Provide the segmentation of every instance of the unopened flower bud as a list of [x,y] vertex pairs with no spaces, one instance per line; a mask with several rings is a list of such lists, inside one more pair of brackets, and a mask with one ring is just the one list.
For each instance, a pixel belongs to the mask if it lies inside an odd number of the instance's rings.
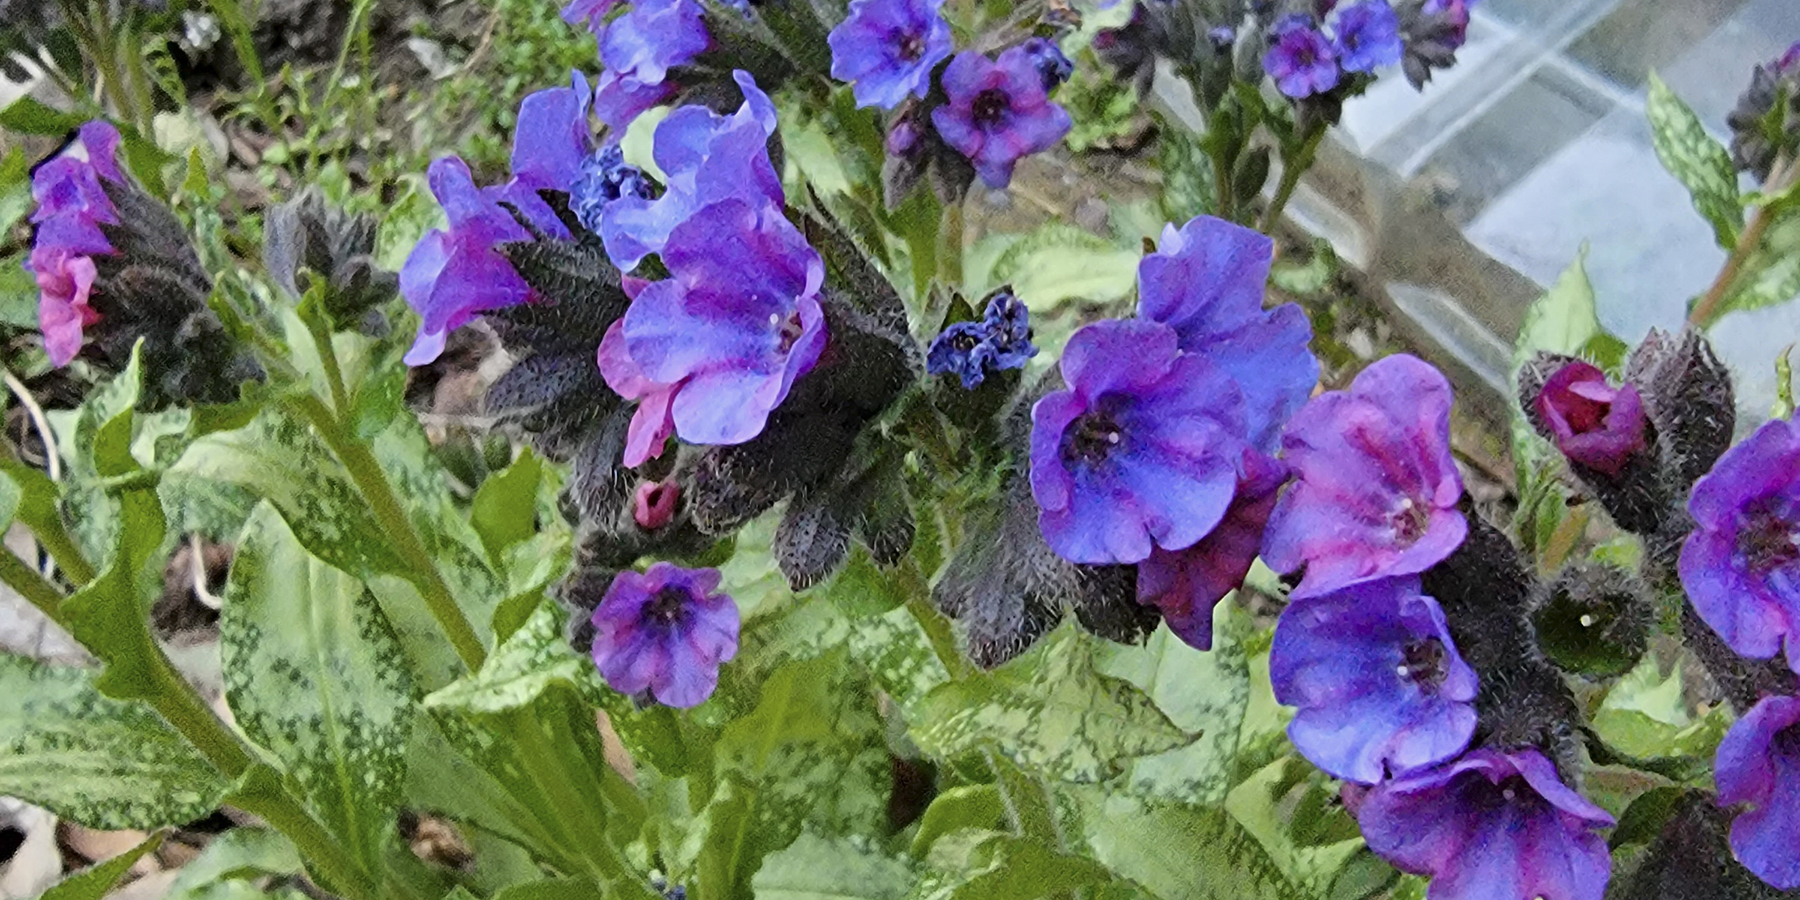
[[672,480],[661,482],[646,482],[638,486],[633,497],[633,519],[641,527],[647,530],[654,530],[664,527],[674,518],[681,488]]
[[1519,372],[1520,402],[1536,430],[1568,458],[1571,472],[1585,485],[1621,528],[1641,535],[1656,531],[1668,514],[1671,500],[1659,470],[1654,448],[1655,435],[1649,427],[1638,387],[1629,383],[1613,388],[1600,369],[1580,359],[1541,353]]

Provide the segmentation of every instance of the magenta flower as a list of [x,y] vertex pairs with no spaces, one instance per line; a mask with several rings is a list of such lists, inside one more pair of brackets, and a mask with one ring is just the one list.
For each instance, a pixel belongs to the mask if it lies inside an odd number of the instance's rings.
[[626,570],[617,575],[591,618],[596,632],[591,654],[602,676],[613,689],[635,696],[649,691],[660,704],[682,708],[695,707],[710,697],[717,685],[719,666],[735,657],[740,625],[738,607],[728,595],[716,593],[722,578],[716,569],[688,570],[666,562],[655,562],[642,574]]
[[32,249],[25,264],[40,288],[39,317],[45,347],[53,365],[64,366],[81,350],[84,328],[99,322],[100,315],[88,303],[98,272],[92,257],[116,253],[101,226],[120,223],[115,205],[102,186],[102,180],[122,187],[127,181],[117,159],[121,136],[111,124],[97,119],[80,127],[79,137],[86,159],[65,155],[41,165],[32,175],[32,195],[38,207],[29,219],[35,226]]
[[940,13],[944,0],[852,0],[847,18],[830,32],[827,40],[832,52],[831,77],[851,83],[858,108],[876,106],[890,110],[911,95],[923,98],[930,92],[932,70],[953,51],[950,25]]
[[1535,412],[1546,425],[1558,449],[1572,461],[1610,475],[1618,475],[1631,457],[1645,448],[1645,414],[1636,388],[1628,384],[1615,389],[1608,384],[1604,372],[1589,363],[1574,360],[1562,366],[1547,380],[1534,403]]
[[1321,596],[1361,582],[1419,573],[1450,555],[1466,536],[1468,524],[1457,506],[1464,489],[1449,447],[1450,385],[1436,369],[1412,356],[1396,354],[1373,363],[1355,378],[1349,391],[1328,392],[1310,401],[1290,422],[1282,440],[1285,458],[1297,480],[1278,502],[1263,544],[1263,558],[1275,571],[1290,572],[1305,567],[1304,577],[1292,595],[1295,600]]
[[674,430],[671,408],[674,397],[680,385],[652,381],[632,358],[624,336],[624,322],[622,318],[613,322],[603,337],[597,352],[598,367],[608,387],[625,399],[638,402],[638,406],[628,426],[622,461],[626,467],[635,467],[660,455]]
[[1795,844],[1795,835],[1800,833],[1800,727],[1800,698],[1772,696],[1764,698],[1734,724],[1717,749],[1715,771],[1719,805],[1726,807],[1745,805],[1749,808],[1737,816],[1731,827],[1730,842],[1734,855],[1752,874],[1782,891],[1800,887],[1800,847]]
[[483,192],[475,186],[466,164],[455,156],[434,160],[427,173],[431,188],[447,216],[448,228],[431,230],[410,253],[400,272],[400,293],[423,320],[414,344],[404,359],[411,366],[430,364],[442,351],[449,333],[482,313],[526,302],[533,292],[496,247],[503,242],[530,240],[531,236],[496,200],[493,192]]
[[87,303],[98,272],[92,257],[71,254],[63,250],[46,251],[34,248],[28,262],[40,291],[39,320],[45,348],[52,364],[59,367],[68,364],[79,352],[83,342],[83,329],[98,322],[101,315]]
[[1338,84],[1340,73],[1335,50],[1325,36],[1304,16],[1291,16],[1275,26],[1272,45],[1264,57],[1264,70],[1276,83],[1281,93],[1291,98],[1300,99],[1330,90]]
[[1386,0],[1364,0],[1339,12],[1334,25],[1334,48],[1343,70],[1355,72],[1372,72],[1381,67],[1398,64],[1402,58],[1403,47],[1399,31],[1399,17]]
[[652,156],[668,180],[664,194],[654,200],[639,196],[623,196],[602,206],[598,219],[608,256],[625,272],[634,269],[644,257],[661,251],[675,228],[705,205],[736,199],[753,207],[785,205],[785,194],[769,156],[767,142],[777,127],[774,105],[747,72],[733,74],[746,99],[736,113],[724,117],[701,106],[682,106],[656,127]]
[[1749,658],[1771,658],[1786,645],[1789,666],[1800,672],[1800,648],[1793,636],[1800,627],[1800,511],[1800,427],[1787,420],[1773,420],[1731,449],[1694,486],[1688,506],[1697,526],[1682,547],[1678,567],[1683,585],[1697,613],[1736,652]]
[[1093,564],[1140,563],[1157,549],[1182,551],[1210,533],[1224,517],[1235,491],[1238,463],[1245,448],[1243,397],[1226,372],[1199,355],[1180,353],[1176,330],[1161,323],[1139,320],[1106,320],[1082,328],[1070,339],[1059,366],[1069,389],[1044,396],[1033,409],[1030,484],[1040,509],[1039,526],[1049,546],[1070,562]]
[[1073,127],[1068,112],[1048,99],[1043,77],[1029,51],[1014,46],[994,61],[973,50],[958,54],[941,75],[940,84],[949,101],[932,111],[932,120],[944,142],[968,158],[983,181],[992,189],[1008,186],[1017,161],[1028,155],[1050,149]]
[[1406,577],[1363,583],[1333,594],[1290,604],[1282,613],[1274,637],[1269,667],[1277,701],[1299,708],[1287,731],[1296,748],[1319,768],[1336,778],[1370,784],[1445,762],[1463,751],[1475,731],[1477,676],[1458,654],[1439,603],[1420,592],[1418,578]]
[[1182,351],[1201,353],[1232,376],[1246,400],[1250,443],[1271,454],[1282,426],[1306,402],[1318,380],[1319,364],[1309,349],[1311,326],[1301,307],[1291,302],[1265,312],[1262,300],[1273,256],[1273,241],[1258,232],[1211,216],[1197,216],[1179,229],[1166,224],[1157,252],[1145,256],[1139,264],[1139,316],[1168,324],[1177,331]]
[[[784,401],[796,378],[810,370],[826,344],[825,323],[818,296],[825,272],[821,258],[773,204],[753,207],[735,199],[702,208],[673,231],[661,255],[672,277],[646,286],[625,314],[621,331],[627,354],[653,392],[668,391],[667,419],[681,439],[698,444],[739,444],[760,434],[770,413]],[[632,432],[659,429],[656,404],[645,401],[633,421]],[[613,385],[623,395],[633,385]]]
[[665,526],[674,519],[681,492],[679,484],[672,479],[661,482],[644,482],[638,486],[633,495],[633,518],[637,525],[646,530],[656,530]]
[[1594,830],[1615,824],[1611,816],[1561,782],[1553,765],[1535,748],[1512,751],[1477,750],[1448,765],[1388,781],[1373,788],[1363,800],[1357,817],[1369,848],[1401,870],[1431,877],[1427,900],[1602,900],[1611,871],[1607,844]]
[[1256,558],[1266,524],[1288,472],[1284,464],[1253,449],[1244,450],[1233,499],[1222,520],[1206,536],[1186,549],[1170,551],[1157,548],[1137,567],[1137,602],[1158,607],[1172,632],[1195,649],[1211,650],[1213,610],[1218,601],[1240,586]]

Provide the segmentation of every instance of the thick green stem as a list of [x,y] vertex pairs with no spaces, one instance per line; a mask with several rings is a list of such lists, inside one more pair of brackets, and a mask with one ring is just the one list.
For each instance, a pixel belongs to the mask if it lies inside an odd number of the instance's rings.
[[51,621],[68,630],[61,614],[61,605],[63,598],[62,592],[8,549],[0,548],[0,579],[34,606]]
[[1315,125],[1294,155],[1283,159],[1282,175],[1276,192],[1262,219],[1259,230],[1266,234],[1272,233],[1272,229],[1280,223],[1280,218],[1297,187],[1301,178],[1311,166],[1326,133],[1325,125]]
[[582,790],[563,762],[560,754],[553,749],[541,723],[521,710],[510,714],[512,739],[520,750],[520,764],[542,790],[544,798],[556,812],[557,828],[576,849],[576,856],[592,875],[606,881],[620,873],[616,859],[598,856],[585,850],[597,843],[611,849],[606,834],[603,814],[596,816],[589,793]]
[[32,530],[37,541],[50,556],[72,584],[81,585],[92,580],[97,575],[82,550],[75,544],[59,517],[50,522],[34,525]]
[[431,614],[436,619],[467,668],[472,672],[478,670],[485,659],[485,650],[481,640],[460,607],[378,463],[365,444],[353,438],[317,397],[308,394],[296,398],[295,404],[311,422],[346,469],[388,536],[412,571],[413,579]]

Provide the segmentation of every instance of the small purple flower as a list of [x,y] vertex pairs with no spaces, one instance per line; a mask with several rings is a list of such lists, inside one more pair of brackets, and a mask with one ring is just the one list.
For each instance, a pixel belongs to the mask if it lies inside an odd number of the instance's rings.
[[40,290],[39,321],[45,349],[53,365],[60,367],[70,362],[81,350],[84,329],[99,322],[100,314],[88,304],[97,275],[97,268],[92,258],[84,255],[74,255],[60,249],[48,251],[34,248],[27,263]]
[[1324,772],[1343,780],[1374,784],[1449,760],[1465,749],[1476,725],[1477,676],[1458,654],[1437,600],[1422,594],[1416,576],[1363,583],[1329,595],[1289,604],[1280,617],[1270,654],[1271,677],[1278,702],[1299,708],[1287,731],[1297,749]]
[[1735,818],[1730,831],[1730,844],[1737,859],[1757,877],[1782,891],[1800,887],[1800,846],[1795,845],[1795,835],[1800,833],[1800,727],[1800,698],[1772,696],[1764,698],[1734,724],[1718,747],[1715,768],[1718,802],[1723,808],[1744,804],[1750,807]]
[[604,30],[606,16],[621,0],[571,0],[561,11],[561,18],[567,24],[581,26],[598,35]]
[[1070,78],[1074,69],[1074,63],[1061,50],[1056,41],[1045,37],[1032,37],[1019,46],[1032,61],[1043,78],[1045,91],[1052,91]]
[[433,362],[442,351],[449,333],[484,312],[527,302],[533,292],[496,247],[503,242],[530,240],[531,236],[496,200],[493,192],[482,192],[474,184],[466,163],[454,156],[434,160],[428,171],[428,183],[447,216],[448,228],[431,230],[410,253],[399,274],[401,294],[423,320],[414,344],[405,357],[406,364],[416,366]]
[[1398,16],[1385,0],[1365,0],[1341,11],[1335,22],[1335,52],[1344,70],[1355,72],[1372,72],[1381,67],[1399,64],[1403,52]]
[[618,144],[608,144],[582,160],[580,177],[569,192],[569,206],[581,224],[591,232],[600,233],[602,211],[606,205],[623,197],[647,200],[654,198],[650,182],[641,170],[625,163],[622,150]]
[[1284,95],[1297,99],[1328,91],[1337,85],[1340,75],[1335,52],[1330,42],[1303,16],[1291,16],[1275,26],[1273,44],[1264,58],[1264,69]]
[[599,54],[605,69],[598,83],[594,103],[598,117],[619,136],[637,115],[673,94],[673,85],[667,83],[668,70],[689,64],[713,43],[703,20],[703,7],[695,0],[638,0],[630,11],[608,23],[599,35]]
[[39,318],[45,348],[53,365],[60,367],[71,361],[82,347],[84,328],[99,322],[99,314],[88,304],[98,272],[92,257],[116,252],[100,226],[120,224],[119,214],[100,182],[125,185],[125,175],[117,160],[121,136],[111,124],[97,119],[81,126],[78,137],[86,159],[65,155],[41,165],[32,175],[32,195],[38,206],[30,219],[34,226],[33,245],[25,266],[39,286]]
[[940,13],[944,0],[852,0],[847,18],[829,33],[828,42],[832,52],[831,77],[853,84],[853,93],[859,107],[894,108],[912,94],[922,98],[929,94],[932,70],[953,51],[951,27]]
[[493,193],[496,199],[512,204],[538,229],[561,240],[572,237],[561,219],[539,194],[539,190],[569,191],[582,176],[584,164],[592,152],[593,142],[588,116],[592,96],[586,78],[580,72],[572,73],[569,88],[551,88],[531,93],[522,102],[517,116],[511,160],[512,179]]
[[627,570],[617,575],[591,618],[596,632],[591,654],[602,676],[613,689],[633,696],[649,691],[659,704],[687,709],[705,701],[716,689],[720,665],[734,658],[737,649],[740,621],[737,606],[729,596],[717,592],[722,578],[717,569],[688,570],[666,562],[655,562],[642,574]]
[[626,442],[622,457],[623,465],[634,468],[661,454],[669,437],[675,432],[670,408],[681,384],[658,382],[648,378],[630,354],[623,332],[624,322],[622,317],[609,326],[597,350],[597,365],[607,385],[622,397],[639,403],[628,426]]
[[1437,38],[1450,52],[1460,48],[1466,41],[1470,18],[1470,8],[1477,0],[1425,0],[1422,12],[1427,15],[1439,18],[1441,23]]
[[1007,187],[1018,159],[1052,148],[1069,132],[1073,123],[1065,109],[1049,100],[1042,78],[1032,58],[1020,47],[1013,47],[992,60],[974,50],[958,54],[939,80],[949,102],[932,110],[932,120],[944,142],[969,159],[985,184],[992,188]]
[[1157,606],[1173,633],[1195,649],[1211,650],[1213,609],[1217,602],[1241,585],[1258,554],[1264,529],[1288,472],[1284,464],[1253,449],[1244,450],[1233,498],[1222,520],[1208,535],[1186,549],[1171,551],[1156,549],[1137,567],[1137,599],[1140,604]]
[[1800,69],[1800,41],[1791,46],[1781,57],[1772,64],[1773,72],[1779,77]]
[[999,371],[1024,367],[1039,351],[1030,341],[1029,309],[1014,294],[1004,292],[994,296],[988,303],[982,320],[955,323],[947,328],[931,343],[927,356],[927,371],[931,374],[958,374],[964,389],[972,389],[982,384],[989,370]]
[[1800,426],[1786,419],[1767,422],[1744,441],[1728,450],[1694,486],[1688,506],[1697,526],[1683,546],[1678,566],[1683,586],[1700,617],[1739,655],[1761,659],[1772,657],[1786,644],[1789,666],[1800,672],[1800,596],[1800,459]]
[[1195,217],[1178,230],[1172,225],[1165,226],[1158,252],[1145,256],[1139,266],[1139,316],[1168,324],[1178,332],[1182,351],[1201,353],[1232,376],[1245,397],[1250,444],[1271,454],[1282,425],[1305,403],[1318,381],[1319,365],[1308,348],[1312,330],[1303,310],[1293,302],[1265,311],[1261,305],[1273,255],[1273,241],[1253,230],[1210,216]]
[[1534,403],[1535,412],[1548,427],[1559,450],[1572,461],[1610,475],[1617,475],[1632,456],[1645,448],[1645,416],[1637,389],[1628,383],[1616,389],[1608,385],[1604,372],[1589,363],[1574,360],[1562,366],[1547,380]]
[[695,444],[738,444],[760,434],[770,413],[784,401],[795,379],[811,369],[826,344],[825,322],[817,295],[824,277],[823,261],[775,205],[754,207],[732,199],[703,208],[674,230],[661,256],[672,277],[646,286],[624,315],[622,333],[629,356],[650,383],[674,386],[667,414],[680,438]]
[[1236,487],[1237,465],[1245,446],[1243,398],[1227,373],[1200,355],[1180,353],[1174,328],[1144,320],[1105,320],[1082,328],[1070,339],[1059,366],[1069,389],[1044,396],[1033,409],[1030,484],[1040,509],[1039,526],[1050,547],[1068,561],[1086,564],[1140,563],[1157,548],[1181,551],[1212,532],[1228,510]]
[[746,99],[736,113],[724,117],[699,105],[682,106],[657,126],[652,155],[668,181],[664,194],[655,199],[627,196],[605,204],[600,211],[600,233],[610,258],[623,271],[633,270],[645,256],[660,252],[674,229],[701,207],[733,198],[753,206],[784,206],[785,196],[767,149],[768,138],[776,129],[775,106],[747,73],[733,74]]
[[1449,447],[1450,385],[1436,369],[1412,356],[1396,354],[1373,363],[1355,378],[1349,391],[1328,392],[1312,400],[1293,417],[1281,442],[1297,480],[1278,503],[1263,545],[1264,560],[1276,571],[1291,572],[1305,566],[1304,578],[1291,595],[1296,600],[1320,596],[1366,581],[1419,573],[1450,555],[1467,535],[1467,522],[1457,506],[1464,489]]
[[1357,818],[1369,848],[1401,870],[1432,877],[1427,900],[1602,900],[1611,871],[1607,844],[1594,830],[1615,824],[1611,816],[1559,780],[1554,767],[1536,748],[1505,752],[1488,749],[1472,751],[1454,763],[1387,782],[1372,788],[1363,801]]

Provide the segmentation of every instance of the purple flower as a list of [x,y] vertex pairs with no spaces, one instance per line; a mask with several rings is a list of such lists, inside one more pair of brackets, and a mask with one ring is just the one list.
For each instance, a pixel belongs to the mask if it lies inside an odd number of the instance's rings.
[[652,155],[667,179],[665,194],[655,200],[627,195],[602,206],[599,229],[609,256],[623,271],[632,271],[645,256],[662,251],[673,230],[701,207],[733,198],[753,206],[782,206],[786,198],[768,153],[767,142],[777,125],[773,104],[746,72],[733,73],[746,99],[737,112],[724,117],[698,105],[679,107],[657,126]]
[[733,658],[737,649],[740,620],[737,606],[729,596],[717,592],[722,577],[716,569],[687,570],[666,562],[655,562],[642,574],[627,570],[617,575],[591,618],[596,630],[591,654],[603,678],[615,690],[636,696],[648,690],[660,704],[683,708],[698,706],[716,689],[719,665]]
[[571,87],[540,90],[525,97],[517,115],[511,159],[512,179],[495,193],[495,199],[512,204],[538,229],[561,240],[572,237],[561,219],[539,195],[540,190],[570,191],[583,174],[584,164],[594,148],[588,118],[591,96],[585,76],[578,72],[571,74]]
[[1073,126],[1067,111],[1050,101],[1035,63],[1021,46],[1003,52],[996,62],[973,50],[958,54],[947,67],[939,81],[949,101],[932,111],[932,121],[945,142],[970,160],[982,180],[991,188],[1005,188],[1019,159],[1052,148]]
[[1778,77],[1800,68],[1800,41],[1791,46],[1781,57],[1772,64],[1772,68]]
[[617,4],[620,0],[571,0],[561,11],[561,19],[568,24],[581,26],[598,35],[604,30],[606,16]]
[[1287,731],[1297,749],[1322,770],[1336,778],[1370,784],[1441,763],[1459,754],[1467,746],[1476,725],[1477,676],[1458,654],[1437,601],[1422,594],[1416,576],[1362,583],[1332,594],[1290,604],[1281,615],[1270,654],[1271,677],[1278,702],[1299,708]]
[[423,320],[416,341],[405,357],[406,364],[415,366],[430,363],[442,352],[448,334],[482,313],[527,302],[532,291],[496,247],[503,242],[530,240],[530,234],[498,203],[495,192],[483,192],[475,186],[466,163],[454,156],[434,160],[428,171],[429,185],[447,215],[448,229],[432,229],[410,253],[400,272],[400,293]]
[[1800,427],[1788,420],[1771,420],[1729,451],[1695,484],[1687,506],[1697,525],[1683,546],[1678,566],[1683,586],[1700,617],[1740,655],[1760,659],[1772,657],[1786,644],[1789,667],[1800,670],[1800,643],[1793,636],[1800,627],[1800,548],[1795,541],[1800,529]]
[[1365,0],[1340,12],[1335,23],[1335,52],[1344,70],[1356,72],[1372,72],[1379,67],[1399,64],[1403,49],[1399,31],[1399,18],[1386,0]]
[[612,390],[628,400],[637,401],[638,407],[629,423],[622,461],[626,467],[636,467],[660,455],[669,437],[675,432],[670,408],[680,385],[655,381],[647,377],[637,362],[631,357],[623,332],[624,322],[622,318],[610,325],[597,350],[597,364],[603,378]]
[[927,371],[931,374],[956,373],[965,389],[973,389],[984,382],[988,369],[998,371],[1023,367],[1039,351],[1030,341],[1029,309],[1012,293],[999,293],[988,303],[982,320],[960,322],[951,325],[932,341],[927,354]]
[[853,93],[859,107],[877,106],[889,110],[913,94],[921,98],[929,94],[932,70],[953,51],[951,28],[940,12],[944,0],[852,0],[847,18],[830,32],[827,40],[832,52],[831,77],[853,84]]
[[1456,507],[1464,490],[1449,447],[1450,385],[1436,369],[1410,355],[1394,355],[1375,362],[1356,377],[1349,391],[1328,392],[1314,399],[1295,415],[1282,439],[1285,458],[1297,480],[1278,502],[1263,544],[1263,558],[1275,571],[1290,572],[1305,566],[1304,578],[1291,596],[1296,600],[1321,596],[1361,582],[1419,573],[1450,555],[1466,536],[1468,523]]
[[630,11],[608,23],[599,35],[599,54],[605,70],[599,79],[594,102],[597,115],[616,135],[622,134],[637,115],[673,94],[673,85],[665,83],[670,69],[686,65],[711,46],[711,37],[703,20],[703,7],[695,0],[638,0]]
[[569,192],[569,206],[581,224],[596,235],[601,231],[601,214],[606,205],[623,197],[647,200],[654,198],[650,182],[641,170],[625,163],[622,150],[618,144],[609,144],[591,154],[581,163],[580,176]]
[[628,355],[648,382],[673,387],[667,415],[681,439],[698,444],[738,444],[761,433],[769,414],[785,400],[794,380],[812,368],[827,341],[823,313],[817,295],[825,275],[822,259],[773,204],[754,207],[732,199],[703,208],[674,230],[661,256],[672,277],[646,286],[624,315],[622,333]]
[[1390,781],[1373,788],[1363,801],[1357,818],[1369,848],[1401,870],[1432,877],[1427,900],[1602,900],[1609,877],[1610,857],[1606,843],[1594,830],[1615,824],[1610,815],[1562,783],[1551,763],[1535,748],[1505,752],[1487,749],[1472,751],[1454,763]]
[[1574,361],[1563,365],[1546,381],[1534,403],[1535,411],[1550,431],[1559,450],[1572,461],[1610,475],[1617,475],[1632,456],[1645,448],[1645,416],[1637,389],[1628,383],[1616,389],[1609,386],[1602,371],[1588,362]]
[[1032,37],[1019,46],[1032,62],[1042,77],[1046,91],[1054,90],[1069,79],[1073,73],[1074,63],[1061,50],[1056,41],[1045,37]]
[[33,245],[25,266],[40,288],[39,319],[47,353],[54,366],[66,365],[81,350],[84,328],[99,322],[99,314],[88,303],[98,272],[92,257],[116,252],[100,226],[120,224],[119,214],[100,181],[121,185],[127,182],[117,159],[121,136],[111,124],[97,119],[82,125],[78,134],[86,159],[65,155],[41,165],[32,175],[32,195],[38,207],[29,219],[35,226]]
[[1273,255],[1273,241],[1256,231],[1210,216],[1199,216],[1180,228],[1165,226],[1158,251],[1143,258],[1139,267],[1139,316],[1171,325],[1177,331],[1182,351],[1201,353],[1230,374],[1245,397],[1250,444],[1271,453],[1282,425],[1305,403],[1318,381],[1319,365],[1308,349],[1312,327],[1300,306],[1290,303],[1265,312],[1261,305]]
[[1137,599],[1140,604],[1157,606],[1173,633],[1195,649],[1211,650],[1213,609],[1217,602],[1241,585],[1256,558],[1266,523],[1289,472],[1284,464],[1253,449],[1244,450],[1232,503],[1218,525],[1201,540],[1182,550],[1170,551],[1157,548],[1137,567]]
[[1340,75],[1335,52],[1330,42],[1303,16],[1293,16],[1276,25],[1272,45],[1264,58],[1264,71],[1275,80],[1280,91],[1288,97],[1299,99],[1330,90],[1337,85]]
[[1150,557],[1154,549],[1182,550],[1214,531],[1231,503],[1243,448],[1244,414],[1242,394],[1225,371],[1199,355],[1180,353],[1175,329],[1161,323],[1139,320],[1106,320],[1082,328],[1070,339],[1059,366],[1069,389],[1045,396],[1034,407],[1030,451],[1030,484],[1040,509],[1039,526],[1050,548],[1071,562],[1090,564],[1139,563]]
[[1737,859],[1759,878],[1782,891],[1800,887],[1800,850],[1793,838],[1800,830],[1800,727],[1800,698],[1772,696],[1763,698],[1733,726],[1718,747],[1715,768],[1719,805],[1726,807],[1744,804],[1750,807],[1736,817],[1730,830],[1730,844]]

